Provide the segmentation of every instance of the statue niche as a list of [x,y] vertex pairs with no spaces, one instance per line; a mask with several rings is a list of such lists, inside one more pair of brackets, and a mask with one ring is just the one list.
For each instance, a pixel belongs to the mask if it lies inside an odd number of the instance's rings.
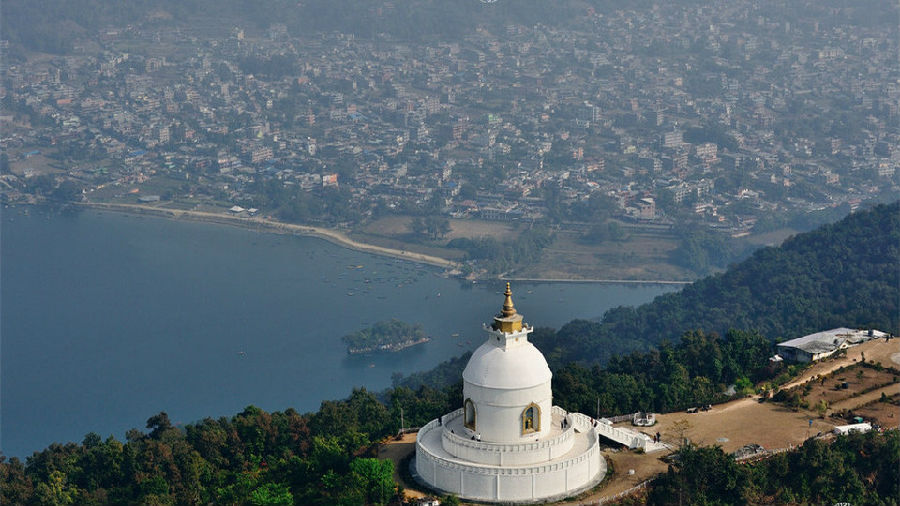
[[466,399],[464,403],[464,426],[474,431],[476,427],[476,412],[474,402],[470,399]]
[[522,435],[540,431],[540,407],[534,403],[530,403],[522,413]]

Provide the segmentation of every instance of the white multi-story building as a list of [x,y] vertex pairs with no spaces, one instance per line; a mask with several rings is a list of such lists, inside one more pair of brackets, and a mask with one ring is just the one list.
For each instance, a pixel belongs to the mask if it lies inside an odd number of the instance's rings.
[[503,308],[487,329],[487,339],[473,354],[463,373],[463,407],[426,424],[417,435],[415,469],[418,480],[436,491],[455,494],[464,499],[497,502],[545,502],[570,496],[600,483],[606,472],[606,463],[600,452],[598,422],[581,413],[569,413],[552,404],[551,380],[552,374],[541,352],[527,340],[533,330],[515,310],[508,283]]

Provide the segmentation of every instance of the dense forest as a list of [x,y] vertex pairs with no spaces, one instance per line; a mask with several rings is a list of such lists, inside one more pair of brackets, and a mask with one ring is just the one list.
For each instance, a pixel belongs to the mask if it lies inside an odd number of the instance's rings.
[[128,432],[124,443],[111,437],[104,440],[95,433],[87,434],[81,444],[54,445],[29,457],[25,466],[17,459],[0,463],[0,504],[11,504],[384,504],[396,494],[392,462],[368,457],[366,451],[372,441],[396,430],[388,407],[364,390],[357,390],[348,400],[323,403],[319,413],[302,415],[292,410],[281,413],[267,413],[252,406],[231,418],[209,419],[180,428],[173,427],[164,412],[147,420],[147,433],[134,429]]
[[[788,337],[833,326],[874,326],[897,333],[900,203],[858,212],[833,225],[790,239],[782,247],[764,249],[734,268],[636,309],[611,310],[602,322],[572,321],[557,332],[541,328],[532,335],[552,360],[554,401],[565,409],[594,414],[599,399],[601,415],[650,410],[662,412],[723,399],[724,386],[733,384],[739,394],[764,381],[775,388],[794,371],[768,362],[773,337]],[[209,419],[175,428],[163,412],[148,419],[145,431],[129,430],[124,442],[91,433],[81,443],[55,444],[21,461],[15,458],[0,462],[0,504],[388,504],[399,492],[392,478],[393,463],[373,458],[374,443],[398,431],[402,409],[406,426],[418,426],[458,406],[462,397],[459,373],[466,360],[462,356],[428,373],[397,379],[395,387],[376,395],[360,388],[345,400],[323,402],[317,413],[301,414],[291,409],[270,414],[252,406],[231,418]],[[718,449],[686,447],[668,473],[655,483],[648,497],[651,503],[715,504],[724,503],[814,503],[848,501],[855,503],[895,504],[898,497],[895,470],[900,454],[897,433],[840,438],[832,445],[810,440],[799,450],[750,467],[738,466]],[[611,343],[618,347],[643,346],[643,350],[612,358]]]

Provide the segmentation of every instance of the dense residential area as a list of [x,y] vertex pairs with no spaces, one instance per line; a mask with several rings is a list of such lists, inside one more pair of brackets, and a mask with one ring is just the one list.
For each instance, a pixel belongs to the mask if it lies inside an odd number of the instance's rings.
[[[584,229],[612,218],[629,226],[666,228],[695,221],[727,236],[739,237],[801,224],[813,212],[848,211],[871,199],[884,200],[898,191],[900,92],[897,76],[896,4],[830,2],[761,3],[743,0],[708,4],[673,2],[619,10],[614,5],[565,3],[557,16],[538,23],[523,15],[504,22],[480,12],[502,3],[462,7],[468,23],[458,34],[399,34],[391,22],[409,15],[398,2],[381,2],[342,21],[332,20],[311,31],[296,19],[319,4],[298,4],[281,20],[270,12],[244,16],[202,12],[172,13],[162,7],[127,16],[98,16],[102,21],[36,26],[33,37],[53,26],[69,27],[37,42],[20,27],[0,43],[2,54],[2,198],[9,203],[51,199],[133,203],[221,212],[250,209],[278,220],[348,227],[390,214],[554,224]],[[429,2],[409,6],[427,12]]]

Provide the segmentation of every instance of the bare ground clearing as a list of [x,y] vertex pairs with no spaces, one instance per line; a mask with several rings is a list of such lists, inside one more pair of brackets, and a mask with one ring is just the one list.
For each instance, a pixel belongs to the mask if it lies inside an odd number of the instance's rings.
[[[745,445],[753,443],[759,444],[768,449],[783,448],[798,445],[810,436],[830,431],[834,425],[818,418],[810,412],[802,411],[795,412],[783,406],[769,402],[759,403],[757,398],[743,398],[726,404],[714,406],[710,411],[690,414],[682,412],[657,415],[657,425],[651,429],[661,432],[664,441],[676,444],[681,432],[677,424],[686,423],[684,434],[691,442],[701,445],[719,445],[728,453]],[[808,425],[811,418],[813,421],[812,426]]]
[[[894,395],[892,397],[886,392],[888,399],[887,403],[880,400],[880,393],[876,394],[879,398],[870,402],[866,402],[852,410],[853,415],[862,417],[867,420],[873,420],[882,427],[888,428],[893,427],[895,428],[900,427],[900,395]],[[890,391],[891,387],[886,387],[886,390]],[[892,391],[897,392],[896,386]],[[840,423],[845,423],[842,419]]]
[[[444,237],[445,241],[463,237],[468,238],[475,238],[489,236],[498,239],[506,239],[515,237],[518,233],[517,228],[506,223],[469,219],[450,219],[451,232]],[[376,236],[383,236],[398,239],[404,239],[410,232],[410,224],[413,217],[405,216],[387,216],[368,223],[360,229],[360,232]]]
[[[844,409],[856,411],[858,407],[868,404],[871,402],[879,400],[883,394],[888,397],[894,397],[900,394],[900,384],[895,383],[860,395],[839,401],[830,406],[833,411],[845,410]],[[897,426],[897,422],[891,425]]]
[[783,229],[775,230],[767,233],[747,236],[747,241],[752,244],[762,246],[774,246],[779,245],[788,238],[799,233],[795,230],[790,228],[785,228]]
[[[821,376],[815,380],[808,382],[802,389],[811,407],[820,401],[825,401],[831,410],[850,409],[861,404],[856,400],[866,395],[859,393],[881,388],[895,382],[896,374],[888,370],[879,371],[872,368],[863,367],[859,362],[844,369],[836,371],[826,376]],[[900,393],[900,385],[897,385],[898,389],[897,393]],[[845,383],[848,388],[842,388]]]
[[10,171],[19,176],[24,176],[26,171],[33,171],[34,175],[55,174],[65,172],[59,167],[62,162],[48,157],[43,154],[35,154],[25,159],[17,160],[11,158],[10,163]]

